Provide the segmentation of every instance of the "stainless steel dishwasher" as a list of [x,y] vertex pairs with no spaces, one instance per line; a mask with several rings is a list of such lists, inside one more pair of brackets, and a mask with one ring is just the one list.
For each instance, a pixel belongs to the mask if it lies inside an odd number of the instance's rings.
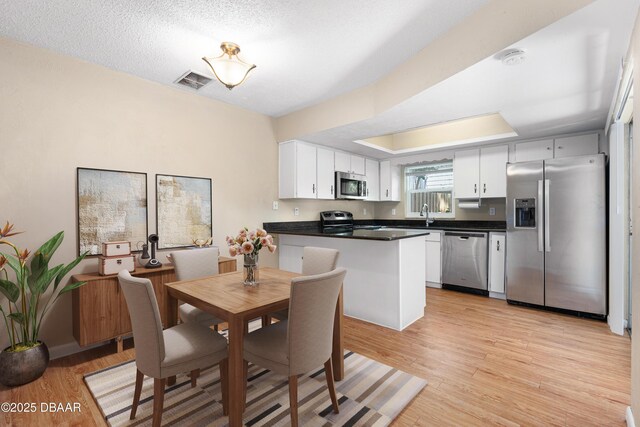
[[443,285],[451,285],[480,290],[488,292],[488,233],[476,232],[458,232],[448,231],[444,233],[443,246]]

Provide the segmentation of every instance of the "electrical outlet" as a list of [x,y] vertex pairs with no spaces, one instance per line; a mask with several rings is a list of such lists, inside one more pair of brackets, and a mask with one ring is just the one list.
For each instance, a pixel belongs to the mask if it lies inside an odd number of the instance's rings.
[[277,201],[273,201],[272,209],[274,210],[278,210],[279,206],[279,202]]
[[294,209],[294,216],[299,216],[299,209],[300,208],[296,207]]
[[496,213],[495,207],[490,207],[489,210],[489,215],[494,216]]
[[396,215],[396,209],[394,209],[396,208],[392,209],[391,213],[392,215]]
[[367,215],[367,209],[365,208],[363,208],[363,215]]

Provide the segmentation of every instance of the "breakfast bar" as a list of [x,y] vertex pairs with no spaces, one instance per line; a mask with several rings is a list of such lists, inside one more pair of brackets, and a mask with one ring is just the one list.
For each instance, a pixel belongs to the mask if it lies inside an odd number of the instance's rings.
[[265,224],[268,232],[279,235],[279,252],[280,269],[300,272],[302,263],[302,249],[306,246],[316,246],[336,249],[340,251],[338,265],[346,268],[348,272],[344,282],[344,315],[359,319],[397,330],[402,330],[424,316],[425,302],[425,236],[427,232],[423,230],[393,229],[361,229],[345,230],[335,229],[328,233],[317,227],[290,229],[278,228]]

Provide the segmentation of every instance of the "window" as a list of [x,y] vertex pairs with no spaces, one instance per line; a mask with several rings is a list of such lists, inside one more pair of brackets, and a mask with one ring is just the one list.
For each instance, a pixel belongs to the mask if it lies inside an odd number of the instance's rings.
[[430,217],[439,218],[454,218],[453,181],[453,160],[446,160],[444,161],[436,162],[414,166],[407,166],[404,171],[405,177],[405,201],[406,217],[419,217],[419,213],[424,204],[428,204]]

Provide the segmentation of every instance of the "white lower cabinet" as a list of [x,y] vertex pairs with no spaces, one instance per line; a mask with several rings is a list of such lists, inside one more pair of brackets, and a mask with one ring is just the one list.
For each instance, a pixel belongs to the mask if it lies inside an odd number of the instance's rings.
[[303,246],[288,245],[284,244],[280,244],[278,247],[279,257],[279,269],[296,273],[302,273]]
[[504,298],[505,290],[505,259],[506,249],[505,245],[506,237],[505,233],[491,232],[490,237],[489,264],[489,290],[492,297]]
[[426,269],[426,287],[442,288],[441,271],[441,237],[442,233],[439,231],[433,231],[425,237],[426,253],[426,261],[425,265]]

